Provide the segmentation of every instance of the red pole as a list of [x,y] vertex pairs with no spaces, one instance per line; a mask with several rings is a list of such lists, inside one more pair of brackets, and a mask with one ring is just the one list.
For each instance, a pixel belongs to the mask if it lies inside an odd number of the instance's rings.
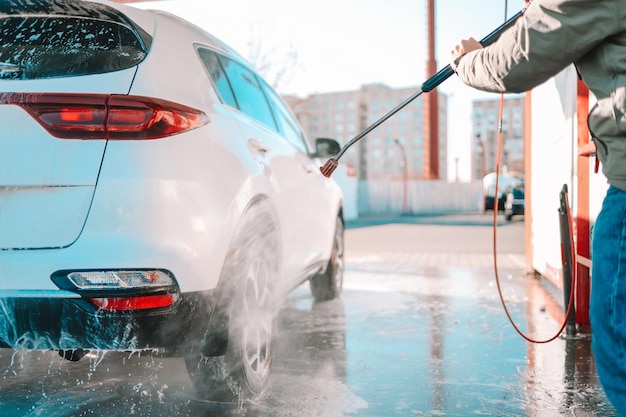
[[[424,108],[425,118],[425,127],[427,150],[425,153],[426,177],[428,179],[439,179],[439,168],[438,107],[438,92],[434,88],[425,98]],[[435,0],[428,0],[427,5],[427,10],[428,18],[427,22],[428,28],[428,59],[426,67],[426,76],[431,78],[437,71],[437,63],[435,57]]]
[[[531,165],[532,113],[532,90],[525,93],[524,104],[524,153],[525,191],[525,250],[526,270],[527,274],[533,274],[535,271],[533,265],[533,231],[532,224],[533,220],[532,211],[532,188]],[[526,7],[529,3],[529,0],[526,0]]]
[[[575,265],[577,277],[576,290],[576,323],[585,326],[589,326],[590,272],[590,225],[589,194],[590,188],[589,179],[589,157],[578,156],[577,163],[577,193],[576,197],[577,211],[573,232],[576,239],[576,261]],[[589,91],[585,84],[579,79],[577,89],[577,99],[578,147],[588,144],[590,140],[590,135],[587,123],[587,118],[589,111]]]

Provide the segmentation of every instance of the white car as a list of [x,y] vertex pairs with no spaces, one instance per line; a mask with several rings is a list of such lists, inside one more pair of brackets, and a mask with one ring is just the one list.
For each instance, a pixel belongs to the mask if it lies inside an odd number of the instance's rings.
[[160,354],[183,356],[200,396],[223,401],[254,396],[264,389],[271,363],[272,320],[284,294],[309,279],[315,300],[328,300],[340,295],[343,273],[343,196],[337,184],[321,175],[318,166],[339,149],[337,141],[319,138],[313,151],[295,119],[283,101],[236,52],[206,32],[171,14],[100,2],[52,0],[0,1],[0,347],[58,350],[65,359],[78,360],[88,350],[157,350]]

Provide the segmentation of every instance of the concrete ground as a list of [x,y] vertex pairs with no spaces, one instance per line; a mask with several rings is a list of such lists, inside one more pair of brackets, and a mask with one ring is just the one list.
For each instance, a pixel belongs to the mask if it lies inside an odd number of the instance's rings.
[[[570,337],[560,336],[548,343],[532,343],[523,338],[508,320],[498,293],[493,257],[493,212],[484,214],[437,216],[408,216],[364,218],[347,223],[347,292],[355,286],[372,290],[386,286],[419,297],[416,315],[421,317],[419,328],[408,330],[419,332],[414,343],[428,346],[425,356],[430,364],[420,384],[429,392],[414,411],[416,415],[583,416],[618,416],[602,390],[596,374],[589,330]],[[562,297],[550,283],[525,271],[523,216],[507,223],[500,215],[497,230],[497,270],[505,304],[514,323],[527,338],[545,341],[557,335],[562,322]]]

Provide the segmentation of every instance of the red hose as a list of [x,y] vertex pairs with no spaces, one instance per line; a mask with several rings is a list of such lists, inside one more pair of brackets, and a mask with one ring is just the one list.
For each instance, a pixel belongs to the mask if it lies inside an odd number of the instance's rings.
[[[514,322],[507,307],[502,293],[498,271],[497,258],[497,219],[499,200],[498,195],[500,171],[501,167],[502,126],[504,103],[504,95],[501,95],[500,106],[500,115],[499,113],[500,122],[498,136],[496,167],[496,184],[494,200],[493,233],[493,258],[495,278],[499,296],[501,303],[509,321],[519,335],[529,342],[539,344],[549,343],[559,337],[565,328],[572,311],[574,302],[574,293],[576,285],[577,273],[577,268],[572,266],[572,282],[570,299],[564,320],[560,328],[556,334],[550,338],[545,340],[536,340],[524,334]],[[570,232],[570,238],[572,253],[572,264],[576,265],[573,236]],[[572,218],[568,209],[568,227],[572,231]]]

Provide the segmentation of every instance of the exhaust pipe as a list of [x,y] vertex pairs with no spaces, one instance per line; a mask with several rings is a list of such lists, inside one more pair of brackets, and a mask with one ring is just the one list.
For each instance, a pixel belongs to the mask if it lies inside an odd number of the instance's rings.
[[59,350],[58,352],[61,357],[66,360],[72,361],[73,362],[77,362],[89,353],[89,351],[87,350],[79,349],[76,349],[72,350]]

